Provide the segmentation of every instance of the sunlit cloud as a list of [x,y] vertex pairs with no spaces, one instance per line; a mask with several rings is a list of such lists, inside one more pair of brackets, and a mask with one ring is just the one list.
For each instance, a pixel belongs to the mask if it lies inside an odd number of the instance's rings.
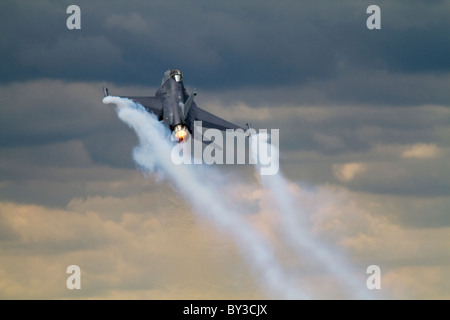
[[364,173],[367,169],[365,165],[361,163],[348,163],[344,164],[337,164],[333,165],[333,173],[336,178],[340,181],[344,182],[348,182],[353,180],[358,176]]
[[436,146],[438,145],[433,144],[429,144],[420,143],[407,147],[402,153],[402,157],[405,158],[425,159],[429,158],[433,158],[437,157],[440,153],[440,148]]

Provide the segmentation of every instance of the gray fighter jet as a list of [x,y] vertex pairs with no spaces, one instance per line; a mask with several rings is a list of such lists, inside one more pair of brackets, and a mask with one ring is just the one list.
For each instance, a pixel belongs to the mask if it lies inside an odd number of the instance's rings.
[[[188,136],[188,132],[192,134],[194,131],[194,121],[202,121],[202,128],[214,128],[224,131],[227,129],[244,129],[238,126],[212,114],[198,107],[194,101],[196,94],[195,90],[190,94],[187,93],[182,80],[183,76],[181,70],[175,68],[165,72],[162,80],[161,87],[156,91],[155,96],[122,96],[120,97],[130,99],[142,105],[147,111],[156,115],[160,121],[163,121],[168,128],[172,131],[175,138],[178,142],[185,141]],[[104,87],[104,95],[109,96],[108,89]]]

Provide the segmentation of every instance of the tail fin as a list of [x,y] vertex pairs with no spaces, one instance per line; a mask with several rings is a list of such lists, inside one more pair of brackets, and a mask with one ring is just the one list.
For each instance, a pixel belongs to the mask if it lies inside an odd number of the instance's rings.
[[194,99],[194,98],[197,94],[195,90],[194,88],[194,90],[188,98],[185,104],[184,113],[184,117],[186,118],[191,106]]

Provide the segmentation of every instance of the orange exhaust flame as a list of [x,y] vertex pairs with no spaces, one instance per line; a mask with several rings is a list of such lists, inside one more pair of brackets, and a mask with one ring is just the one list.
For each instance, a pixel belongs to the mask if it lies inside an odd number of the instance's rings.
[[173,133],[177,142],[180,143],[186,140],[188,136],[188,132],[187,128],[181,125],[177,125],[174,129]]

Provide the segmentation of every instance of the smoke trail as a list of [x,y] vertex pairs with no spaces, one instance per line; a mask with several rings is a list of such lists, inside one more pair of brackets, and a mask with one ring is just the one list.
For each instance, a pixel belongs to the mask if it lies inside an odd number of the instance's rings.
[[135,130],[139,140],[139,146],[134,149],[133,158],[145,171],[152,172],[156,170],[164,175],[166,179],[172,182],[175,186],[194,207],[197,214],[201,214],[210,220],[220,229],[232,235],[247,261],[257,272],[264,285],[276,296],[291,299],[308,298],[306,294],[295,287],[268,244],[243,217],[242,213],[236,211],[224,202],[220,195],[220,189],[212,183],[208,183],[209,179],[206,167],[202,166],[192,166],[174,165],[170,157],[172,146],[167,137],[170,133],[156,118],[145,111],[142,106],[136,104],[130,100],[117,97],[108,96],[103,99],[104,104],[113,103],[118,106],[117,111],[119,118]]
[[[304,227],[305,223],[302,220],[302,214],[304,214],[295,202],[289,188],[289,184],[280,171],[277,174],[268,176],[262,175],[259,176],[260,180],[264,187],[270,191],[273,196],[277,206],[283,235],[288,243],[296,252],[301,257],[315,258],[322,267],[336,276],[347,293],[355,294],[358,299],[365,298],[370,298],[365,283],[357,280],[354,275],[355,273],[350,265],[344,260],[342,256],[335,253],[330,250],[310,233],[308,229]],[[272,159],[278,160],[278,149],[273,145],[268,142],[269,136],[261,133],[250,137],[251,155],[256,163],[259,155],[258,148],[263,145],[265,150],[270,150]],[[256,172],[261,172],[256,164]]]

